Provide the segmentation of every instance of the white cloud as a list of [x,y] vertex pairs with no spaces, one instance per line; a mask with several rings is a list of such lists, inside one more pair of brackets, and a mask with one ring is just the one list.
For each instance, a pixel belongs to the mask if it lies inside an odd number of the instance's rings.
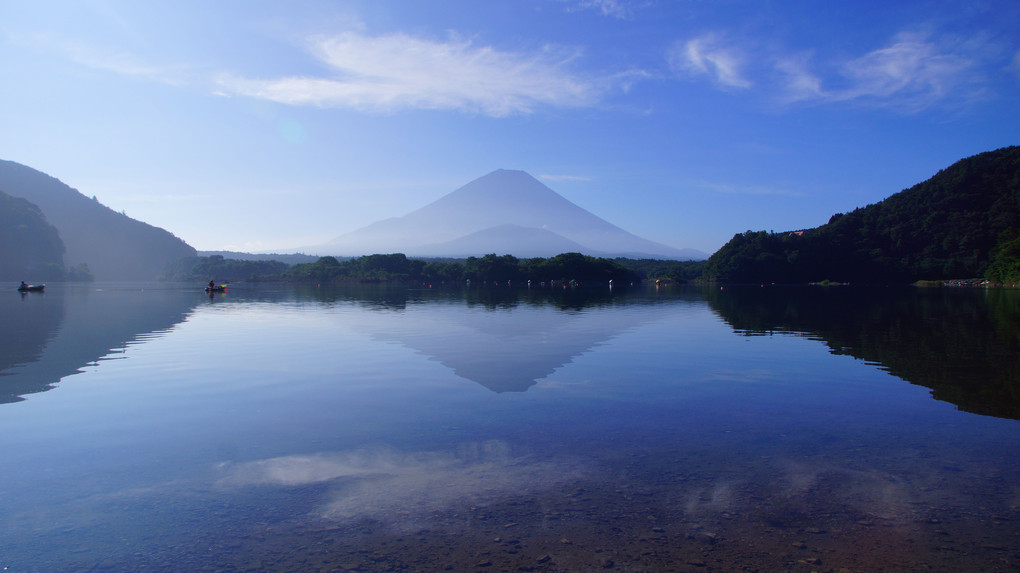
[[745,64],[741,51],[735,46],[725,44],[718,35],[708,34],[677,45],[669,52],[669,64],[675,71],[692,76],[707,76],[724,88],[748,88],[752,86],[752,82],[744,77],[742,70]]
[[964,55],[950,52],[921,36],[910,34],[900,34],[892,44],[844,63],[841,68],[842,75],[849,80],[849,85],[844,89],[831,92],[827,97],[837,100],[871,99],[881,102],[914,108],[923,107],[960,91],[972,80],[970,74],[975,66],[973,61]]
[[569,64],[580,55],[577,51],[550,47],[533,54],[508,52],[456,38],[441,43],[400,34],[372,37],[354,33],[345,33],[334,37],[318,38],[312,41],[312,53],[333,72],[322,77],[296,76],[273,79],[248,79],[225,74],[219,78],[220,91],[295,105],[344,108],[377,112],[389,112],[406,108],[453,110],[484,114],[497,117],[530,112],[540,106],[586,106],[597,102],[603,90],[597,82],[570,72]]

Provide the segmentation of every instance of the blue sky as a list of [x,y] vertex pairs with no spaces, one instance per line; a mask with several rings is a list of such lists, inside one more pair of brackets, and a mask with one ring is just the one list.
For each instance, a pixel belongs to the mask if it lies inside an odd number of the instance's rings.
[[406,214],[497,168],[524,169],[576,204],[632,232],[666,244],[712,252],[742,230],[786,230],[823,225],[831,215],[878,201],[929,177],[960,158],[1020,142],[1020,3],[1013,1],[770,1],[644,0],[304,1],[0,1],[0,156],[47,172],[118,211],[169,230],[201,250],[285,251],[321,242],[384,218]]

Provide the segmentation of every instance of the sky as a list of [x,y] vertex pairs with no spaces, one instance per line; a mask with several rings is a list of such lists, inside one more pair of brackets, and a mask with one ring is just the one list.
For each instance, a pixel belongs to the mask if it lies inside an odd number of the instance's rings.
[[293,252],[386,218],[405,215],[496,169],[523,169],[579,206],[635,234],[672,246],[712,252],[745,230],[785,231],[820,226],[832,215],[879,201],[930,177],[959,159],[1020,142],[1020,2],[1007,1],[641,0],[392,0],[46,1],[0,0],[0,157],[44,171],[119,212],[170,231],[201,251]]

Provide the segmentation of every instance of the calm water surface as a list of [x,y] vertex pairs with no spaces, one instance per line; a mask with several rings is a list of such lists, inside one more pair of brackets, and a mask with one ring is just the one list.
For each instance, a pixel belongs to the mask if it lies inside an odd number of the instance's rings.
[[191,285],[143,284],[49,285],[45,294],[18,295],[10,283],[0,298],[0,566],[9,571],[584,571],[1017,571],[1020,557],[1020,291],[832,288],[560,290],[332,289],[239,285],[211,297]]

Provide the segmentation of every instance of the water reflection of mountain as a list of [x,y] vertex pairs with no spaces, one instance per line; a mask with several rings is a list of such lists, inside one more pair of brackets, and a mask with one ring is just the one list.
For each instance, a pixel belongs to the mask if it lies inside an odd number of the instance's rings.
[[194,307],[202,301],[201,292],[169,288],[164,285],[91,284],[87,285],[49,285],[45,293],[20,297],[11,286],[9,296],[0,298],[0,319],[4,326],[0,333],[3,351],[0,355],[0,403],[21,401],[25,395],[49,390],[64,377],[80,372],[82,368],[150,333],[164,331],[183,321]]
[[708,294],[710,306],[736,330],[751,335],[786,331],[816,335],[835,354],[844,354],[879,364],[889,372],[909,382],[931,388],[934,398],[952,403],[964,411],[1000,417],[1020,419],[1020,292],[1011,290],[892,288],[880,289],[849,287],[727,288]]
[[432,288],[410,288],[371,284],[331,285],[258,284],[232,286],[225,295],[212,297],[211,303],[272,302],[279,303],[353,304],[371,312],[344,318],[358,323],[352,326],[382,341],[398,343],[421,353],[451,369],[459,376],[478,383],[495,392],[523,392],[576,357],[623,332],[661,317],[666,303],[702,301],[700,292],[677,290],[659,292],[649,289],[572,288],[484,286],[466,287],[462,285]]
[[392,294],[385,305],[379,304],[382,299],[363,299],[361,304],[376,305],[378,309],[399,311],[373,313],[357,327],[379,340],[398,343],[421,353],[451,369],[459,376],[477,383],[494,392],[523,392],[564,365],[598,345],[641,325],[664,317],[668,302],[674,303],[701,299],[697,296],[657,298],[644,292],[614,293],[582,289],[566,292],[549,289],[410,290],[403,296]]
[[20,376],[16,376],[11,372],[15,367],[36,361],[49,339],[55,335],[63,319],[63,298],[45,293],[35,293],[17,294],[11,284],[0,301],[0,347],[0,403],[15,401],[20,394],[50,389],[48,384],[36,389],[29,389],[33,384],[26,385]]

